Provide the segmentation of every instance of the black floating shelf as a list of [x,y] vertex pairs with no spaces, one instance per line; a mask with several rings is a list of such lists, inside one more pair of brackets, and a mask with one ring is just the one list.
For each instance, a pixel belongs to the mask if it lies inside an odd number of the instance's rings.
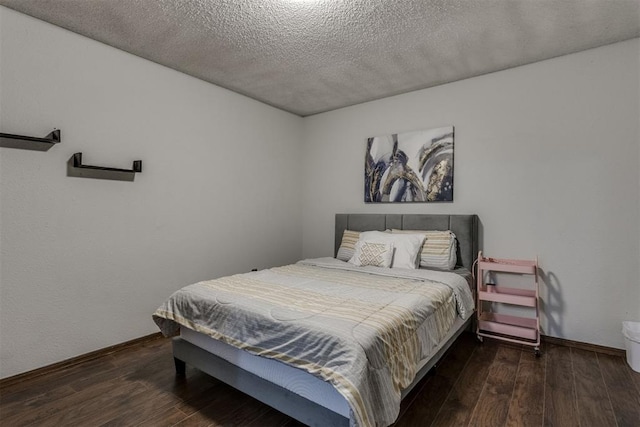
[[58,129],[54,129],[53,131],[43,138],[18,135],[12,134],[0,133],[0,147],[32,150],[39,151],[47,151],[54,145],[61,142],[61,131]]
[[122,169],[98,166],[84,165],[82,163],[82,152],[75,153],[68,161],[67,176],[101,179],[104,179],[126,181],[133,181],[136,173],[140,173],[142,170],[142,160],[133,161],[133,169]]

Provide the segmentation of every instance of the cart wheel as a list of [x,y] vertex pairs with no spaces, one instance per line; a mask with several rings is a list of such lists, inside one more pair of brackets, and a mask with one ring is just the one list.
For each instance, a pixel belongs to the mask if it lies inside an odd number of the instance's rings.
[[542,355],[541,354],[539,347],[535,347],[534,351],[535,353],[535,357],[538,358]]
[[478,342],[483,343],[483,337],[481,335],[477,335],[477,338]]

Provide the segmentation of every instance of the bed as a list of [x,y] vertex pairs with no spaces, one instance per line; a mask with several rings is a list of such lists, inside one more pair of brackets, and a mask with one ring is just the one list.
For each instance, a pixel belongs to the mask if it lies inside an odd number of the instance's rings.
[[[318,426],[387,425],[393,422],[399,411],[399,403],[436,363],[471,321],[473,312],[470,275],[478,245],[478,220],[476,215],[372,214],[336,214],[335,219],[335,240],[334,255],[338,254],[344,231],[397,230],[451,230],[456,236],[456,267],[451,272],[423,269],[410,270],[373,267],[356,267],[333,258],[304,260],[292,265],[227,277],[188,286],[178,291],[154,313],[154,319],[165,335],[179,335],[173,339],[173,354],[178,374],[184,374],[186,363],[281,411],[305,424]],[[423,303],[426,297],[440,302]],[[388,317],[394,329],[384,324]]]

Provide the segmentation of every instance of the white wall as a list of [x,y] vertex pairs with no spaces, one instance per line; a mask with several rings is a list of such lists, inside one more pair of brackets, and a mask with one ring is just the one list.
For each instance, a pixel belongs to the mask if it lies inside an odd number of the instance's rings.
[[[0,377],[5,377],[158,331],[150,315],[175,289],[196,281],[295,261],[301,254],[300,168],[302,119],[236,94],[10,10],[0,6],[0,132],[44,136],[56,126],[62,130],[62,143],[45,152],[0,148]],[[136,158],[143,160],[143,172],[128,182],[66,177],[66,164],[72,153],[83,152],[83,163],[128,168]]]
[[[543,272],[543,330],[548,335],[596,344],[622,348],[621,319],[640,319],[639,238],[640,234],[639,135],[639,39],[633,40],[416,92],[367,103],[306,118],[303,163],[306,176],[303,213],[303,257],[332,255],[334,214],[338,212],[387,213],[478,213],[482,224],[484,251],[491,256],[521,258],[539,256]],[[363,167],[366,137],[397,132],[444,126],[455,125],[455,186],[453,203],[365,205],[363,201]]]

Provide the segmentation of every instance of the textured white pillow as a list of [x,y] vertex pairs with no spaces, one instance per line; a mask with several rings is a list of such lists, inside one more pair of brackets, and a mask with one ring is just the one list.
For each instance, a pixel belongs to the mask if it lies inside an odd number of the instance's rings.
[[374,266],[386,268],[390,268],[392,261],[394,252],[393,243],[358,241],[355,245],[354,256],[348,261],[357,266]]
[[392,243],[394,251],[391,268],[399,268],[416,269],[418,262],[418,254],[427,235],[419,233],[405,234],[395,234],[378,231],[368,231],[360,233],[359,241],[379,243]]

